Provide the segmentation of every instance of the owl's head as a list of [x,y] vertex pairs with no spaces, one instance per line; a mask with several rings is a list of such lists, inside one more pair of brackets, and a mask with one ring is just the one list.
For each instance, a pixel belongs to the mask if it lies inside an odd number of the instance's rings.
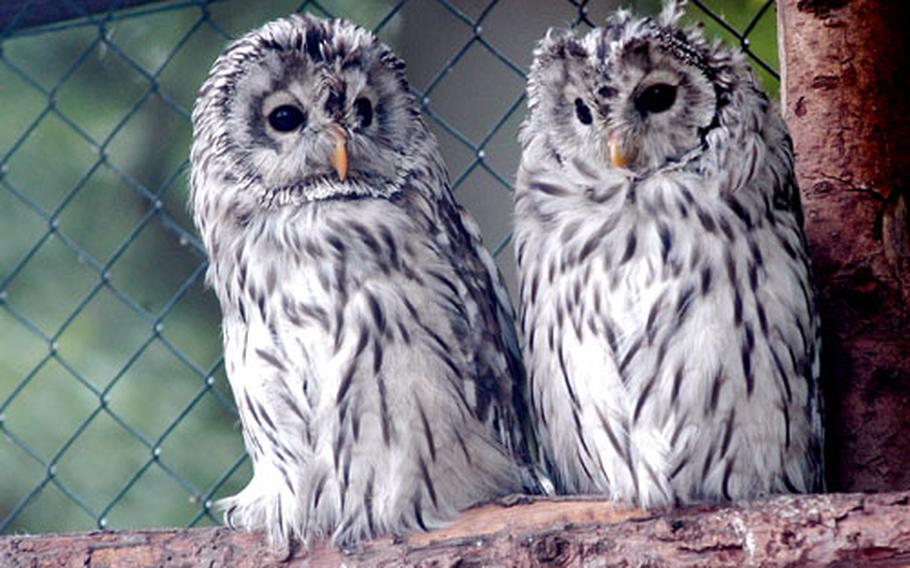
[[206,190],[196,186],[239,187],[250,198],[271,204],[318,200],[344,196],[383,196],[395,192],[412,149],[427,134],[404,76],[404,63],[371,33],[344,20],[328,20],[297,14],[269,23],[233,42],[217,60],[199,93],[193,114],[194,140],[192,152],[194,193]]
[[[535,137],[557,161],[573,160],[577,163],[627,169],[637,173],[644,173],[678,161],[694,150],[703,149],[714,130],[730,127],[743,118],[743,105],[757,103],[763,97],[742,57],[716,43],[709,43],[699,28],[678,28],[683,2],[670,2],[659,18],[633,19],[628,12],[620,11],[602,27],[593,29],[582,38],[550,33],[537,48],[529,82],[530,116],[523,127],[522,140],[526,147]],[[539,132],[549,132],[542,142]]]

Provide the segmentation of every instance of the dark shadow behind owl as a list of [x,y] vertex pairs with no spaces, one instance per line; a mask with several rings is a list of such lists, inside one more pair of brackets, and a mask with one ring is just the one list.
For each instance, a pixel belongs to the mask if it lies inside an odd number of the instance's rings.
[[345,21],[294,15],[265,25],[232,43],[215,63],[199,94],[193,113],[192,210],[211,261],[208,276],[222,307],[226,369],[242,421],[244,441],[253,463],[253,479],[242,492],[223,501],[229,525],[266,531],[273,542],[331,537],[336,544],[349,545],[381,533],[402,533],[436,527],[471,505],[504,495],[539,489],[529,472],[524,381],[509,301],[490,255],[483,247],[477,225],[453,200],[442,159],[411,95],[401,61],[371,33]]
[[552,31],[537,47],[529,81],[529,113],[521,132],[523,155],[517,179],[515,244],[519,271],[523,350],[529,377],[530,402],[547,469],[560,493],[598,493],[646,507],[663,507],[702,501],[740,501],[771,494],[815,492],[823,489],[821,396],[819,386],[819,325],[803,231],[799,194],[794,180],[792,144],[778,110],[761,91],[742,54],[706,40],[700,29],[679,27],[683,3],[670,2],[659,18],[636,19],[624,11],[582,37]]

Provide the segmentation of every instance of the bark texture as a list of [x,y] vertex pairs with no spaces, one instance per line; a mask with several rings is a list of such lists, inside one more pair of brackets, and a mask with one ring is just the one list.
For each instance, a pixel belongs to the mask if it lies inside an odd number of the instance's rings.
[[829,489],[840,491],[884,491],[910,488],[910,267],[910,232],[908,228],[908,185],[910,181],[910,33],[910,2],[889,0],[778,0],[778,27],[782,58],[782,92],[785,115],[794,139],[797,175],[803,192],[807,235],[819,289],[823,330],[823,372],[827,402],[827,464]]
[[905,566],[910,564],[910,493],[870,495],[836,495],[785,497],[728,508],[689,508],[662,515],[651,515],[600,501],[536,501],[513,506],[493,505],[467,512],[457,524],[445,530],[396,540],[387,538],[369,542],[356,551],[341,552],[325,544],[292,553],[270,549],[260,535],[219,528],[84,533],[80,534],[0,537],[0,565],[7,567],[66,567],[227,566],[239,568],[266,566],[451,566],[646,566],[651,567],[796,565],[801,566]]

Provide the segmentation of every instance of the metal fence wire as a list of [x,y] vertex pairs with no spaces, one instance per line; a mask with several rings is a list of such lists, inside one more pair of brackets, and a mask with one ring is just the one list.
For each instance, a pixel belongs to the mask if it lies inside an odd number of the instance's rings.
[[[190,108],[208,67],[230,38],[294,10],[348,18],[375,31],[408,61],[410,81],[446,156],[455,193],[477,218],[508,279],[514,279],[509,239],[512,182],[519,154],[515,135],[524,113],[525,76],[534,44],[550,26],[588,28],[603,20],[617,4],[604,0],[342,0],[251,2],[236,0],[63,0],[59,2],[12,0],[0,4],[0,380],[0,533],[219,524],[213,501],[241,490],[251,475],[222,363],[218,304],[204,285],[205,257],[186,211]],[[773,96],[778,92],[774,0],[694,1],[687,6],[687,17],[747,52],[761,81]],[[654,14],[659,8],[658,0],[631,2],[634,11]]]

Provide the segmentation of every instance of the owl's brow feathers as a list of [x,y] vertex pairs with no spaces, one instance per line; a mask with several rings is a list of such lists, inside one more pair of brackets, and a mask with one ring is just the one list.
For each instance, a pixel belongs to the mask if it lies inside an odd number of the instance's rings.
[[339,63],[341,68],[363,65],[362,58],[365,46],[378,49],[378,62],[394,73],[399,85],[404,92],[409,92],[407,79],[404,73],[406,63],[368,32],[359,29],[352,40],[334,37],[330,33],[339,25],[337,20],[323,21],[295,16],[306,24],[305,30],[297,25],[289,28],[272,26],[266,31],[253,37],[246,36],[230,45],[210,72],[211,77],[219,77],[222,81],[206,81],[198,93],[199,98],[209,95],[212,90],[220,91],[222,100],[232,96],[238,80],[248,72],[249,67],[262,60],[267,53],[287,53],[294,52],[305,53],[313,62],[326,64]]

